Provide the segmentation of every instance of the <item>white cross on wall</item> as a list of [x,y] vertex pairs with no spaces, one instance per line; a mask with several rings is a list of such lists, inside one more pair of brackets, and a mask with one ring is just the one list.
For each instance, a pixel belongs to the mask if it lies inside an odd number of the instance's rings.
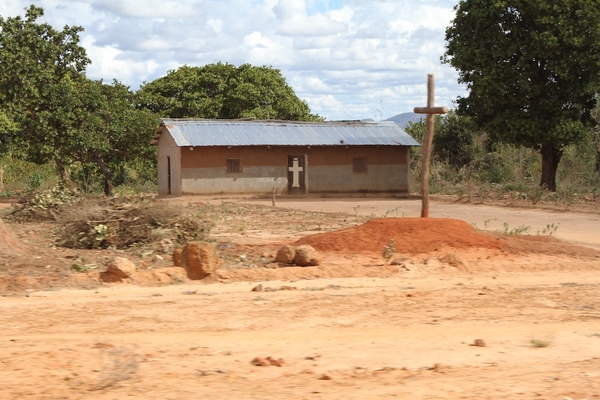
[[293,172],[293,176],[292,187],[300,187],[299,180],[299,173],[303,171],[303,168],[299,166],[299,163],[298,158],[294,158],[293,162],[293,166],[288,168],[289,172]]

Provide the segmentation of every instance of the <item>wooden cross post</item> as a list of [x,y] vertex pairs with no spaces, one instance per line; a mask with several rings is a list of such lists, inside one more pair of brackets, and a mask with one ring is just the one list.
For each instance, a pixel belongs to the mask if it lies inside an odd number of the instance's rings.
[[414,112],[418,114],[427,114],[426,125],[426,137],[422,149],[422,176],[421,183],[422,209],[421,218],[429,218],[429,186],[428,184],[431,150],[434,133],[435,114],[444,114],[448,112],[447,107],[434,107],[434,94],[435,86],[433,74],[428,74],[427,87],[428,94],[427,101],[427,107],[415,107]]

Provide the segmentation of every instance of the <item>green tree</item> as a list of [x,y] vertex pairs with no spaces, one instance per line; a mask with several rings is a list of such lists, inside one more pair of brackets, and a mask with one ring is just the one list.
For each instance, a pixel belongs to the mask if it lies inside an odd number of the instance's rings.
[[441,160],[444,160],[457,169],[461,168],[476,158],[478,150],[476,144],[476,138],[482,134],[468,116],[459,116],[455,111],[451,110],[447,114],[440,119],[440,123],[436,126],[436,130],[433,141],[434,150],[434,155]]
[[[451,110],[445,115],[436,115],[432,151],[432,156],[439,161],[446,162],[457,170],[472,161],[477,155],[478,150],[476,140],[481,133],[473,123],[470,118],[457,115],[455,111]],[[426,121],[423,119],[418,122],[410,122],[404,130],[419,142],[424,142],[426,134]],[[413,148],[413,156],[419,157],[420,152],[420,148]]]
[[13,137],[18,133],[19,129],[17,125],[13,120],[8,117],[6,113],[0,111],[0,155],[4,153],[8,150]]
[[90,117],[97,117],[95,125],[90,131],[94,135],[96,140],[92,141],[97,146],[85,148],[81,155],[80,160],[95,163],[100,169],[104,177],[104,192],[107,196],[112,193],[113,185],[113,179],[116,172],[122,177],[125,167],[140,166],[145,169],[156,170],[156,147],[151,145],[150,141],[159,125],[159,117],[148,110],[140,110],[136,108],[136,94],[130,91],[128,87],[115,80],[111,85],[104,84],[100,81],[93,81],[92,85],[99,89],[100,98],[98,102],[91,98],[91,103],[95,108],[90,110]]
[[124,85],[115,80],[111,86],[99,81],[91,81],[83,74],[89,62],[79,42],[80,27],[65,27],[60,31],[37,21],[43,14],[43,9],[31,5],[26,11],[25,20],[19,16],[5,19],[0,17],[0,104],[5,113],[0,113],[0,143],[19,150],[14,153],[39,164],[54,161],[63,181],[69,181],[69,166],[76,162],[86,166],[93,164],[101,171],[104,179],[104,191],[108,196],[113,190],[113,178],[115,171],[122,171],[124,164],[155,161],[155,150],[150,144],[150,139],[158,124],[158,118],[149,111],[136,109],[136,96]]
[[592,142],[595,149],[596,158],[595,167],[595,172],[600,173],[600,97],[597,101],[596,108],[592,111],[592,115],[596,123],[592,131],[592,138],[593,136]]
[[267,66],[256,67],[246,63],[238,67],[227,63],[217,63],[200,67],[184,66],[142,86],[138,93],[140,98],[139,106],[150,110],[161,117],[178,118],[234,119],[243,118],[297,120],[315,121],[323,118],[311,113],[306,102],[299,99],[278,70]]
[[63,80],[62,85],[57,85],[52,108],[55,113],[43,116],[50,126],[60,126],[63,134],[52,143],[60,159],[95,165],[101,172],[104,180],[104,193],[110,196],[114,187],[113,179],[116,171],[120,171],[125,165],[148,159],[155,160],[155,150],[149,141],[158,125],[158,118],[148,110],[138,110],[135,106],[135,94],[130,91],[128,87],[117,81],[113,81],[112,85],[105,84],[101,81],[83,79],[76,81]]
[[6,18],[0,17],[0,104],[11,123],[19,127],[19,133],[8,136],[11,146],[20,148],[19,154],[25,155],[32,161],[39,163],[54,160],[63,180],[67,179],[64,154],[55,144],[62,142],[63,126],[58,118],[59,123],[53,123],[45,117],[54,113],[55,102],[66,84],[83,78],[82,74],[89,62],[84,48],[79,45],[79,33],[83,28],[65,26],[62,31],[57,31],[50,24],[36,22],[43,14],[43,9],[33,5],[26,9],[25,19],[20,16]]
[[446,31],[446,51],[442,61],[451,65],[459,71],[459,82],[467,84],[469,96],[458,99],[458,113],[469,116],[490,135],[491,140],[525,146],[539,150],[542,157],[542,170],[540,184],[552,191],[556,191],[556,171],[565,146],[587,138],[593,121],[589,112],[595,107],[595,94],[600,90],[600,0],[551,0],[540,2],[525,0],[497,0],[486,2],[479,0],[462,0],[455,6],[456,16]]

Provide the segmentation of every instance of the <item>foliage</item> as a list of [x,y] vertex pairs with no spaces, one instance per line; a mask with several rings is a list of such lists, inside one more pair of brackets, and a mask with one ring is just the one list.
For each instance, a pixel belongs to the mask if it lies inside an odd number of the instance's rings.
[[543,2],[533,2],[522,0],[483,2],[476,0],[463,0],[455,7],[456,17],[446,31],[447,47],[443,62],[450,64],[459,71],[459,82],[467,84],[469,91],[468,97],[458,99],[458,113],[469,116],[490,135],[491,140],[526,146],[540,151],[542,155],[541,184],[551,190],[556,190],[556,170],[565,146],[583,140],[588,135],[592,120],[590,113],[595,104],[595,95],[600,89],[600,3],[596,0],[554,0]]
[[[433,158],[445,161],[455,168],[459,169],[483,154],[482,150],[478,145],[478,140],[482,135],[470,118],[457,115],[452,109],[446,116],[436,115],[435,118],[432,154]],[[418,122],[410,122],[404,130],[408,133],[420,143],[424,142],[426,134],[426,121],[423,119]],[[411,147],[411,156],[415,162],[420,162],[421,152],[421,147]]]
[[469,117],[460,117],[451,109],[449,113],[439,120],[439,127],[436,127],[433,142],[435,156],[442,160],[446,160],[450,165],[458,169],[468,164],[481,155],[482,149],[478,147],[476,141],[478,136],[481,136],[481,132]]
[[394,244],[394,239],[390,239],[390,241],[388,245],[384,245],[383,247],[382,256],[384,259],[388,260],[394,256],[396,252],[395,243]]
[[[18,148],[31,160],[40,163],[61,158],[63,154],[56,154],[57,144],[64,133],[62,127],[48,120],[46,116],[56,114],[55,102],[62,93],[62,87],[67,83],[81,79],[82,73],[89,62],[84,48],[79,45],[79,33],[83,28],[65,26],[62,31],[58,31],[48,24],[36,22],[43,16],[43,9],[32,5],[26,11],[25,19],[20,16],[7,18],[0,17],[0,103],[9,122],[10,129],[2,129],[3,143],[9,143]],[[63,115],[57,115],[57,119],[61,119]]]
[[46,190],[56,185],[57,181],[55,170],[52,164],[46,164],[38,165],[16,157],[12,153],[12,149],[0,156],[0,167],[3,171],[4,194],[9,195],[18,191],[33,189]]
[[508,222],[504,222],[503,224],[504,230],[502,233],[509,236],[514,235],[520,235],[525,234],[530,230],[530,226],[519,226],[515,228],[510,229],[509,227],[509,223]]
[[123,183],[124,175],[128,165],[142,164],[146,166],[153,165],[156,157],[156,148],[150,145],[150,139],[158,124],[158,118],[147,110],[137,110],[134,106],[134,94],[124,85],[114,80],[111,86],[99,81],[86,81],[82,87],[73,96],[81,95],[78,109],[82,114],[77,120],[84,122],[78,127],[77,140],[71,140],[69,150],[70,154],[75,154],[76,160],[89,168],[90,164],[94,164],[102,174],[104,179],[104,194],[111,195],[114,185],[113,179],[117,177],[119,183]]
[[[19,17],[0,20],[0,104],[4,104],[4,114],[0,113],[0,142],[10,144],[14,155],[23,157],[40,164],[54,161],[63,181],[68,179],[68,167],[77,162],[88,168],[93,164],[103,175],[105,195],[113,191],[113,177],[115,172],[124,171],[127,165],[138,160],[155,160],[155,149],[149,143],[158,123],[158,118],[148,111],[136,109],[133,93],[124,85],[114,80],[111,85],[87,79],[83,73],[89,61],[85,55],[85,51],[79,44],[79,34],[83,28],[66,26],[60,33],[49,25],[36,22],[43,14],[43,9],[31,5],[27,11],[25,20]],[[30,181],[34,186],[41,183],[39,179]]]
[[10,139],[18,133],[18,125],[14,121],[9,118],[5,112],[0,111],[0,154],[7,152],[9,149]]
[[55,221],[59,213],[67,207],[78,201],[80,197],[78,192],[59,184],[50,190],[42,191],[38,191],[32,190],[21,195],[17,203],[13,204],[13,209],[5,216],[6,220],[14,222],[51,221]]
[[593,145],[595,152],[595,166],[594,168],[597,173],[600,174],[600,97],[598,97],[595,109],[592,111],[592,115],[596,124],[592,131],[592,139]]
[[178,118],[236,119],[245,118],[318,121],[322,118],[311,113],[307,103],[299,99],[281,74],[279,70],[264,66],[260,67],[244,64],[238,67],[223,62],[200,67],[184,66],[175,71],[171,71],[165,76],[144,85],[139,92],[139,107],[153,112],[161,117]]

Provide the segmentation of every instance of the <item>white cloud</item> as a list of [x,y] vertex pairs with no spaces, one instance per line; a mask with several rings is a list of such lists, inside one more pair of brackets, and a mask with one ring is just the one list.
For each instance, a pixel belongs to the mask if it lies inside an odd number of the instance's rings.
[[[389,117],[425,104],[427,73],[436,73],[436,104],[450,106],[457,95],[465,95],[465,88],[457,84],[455,71],[439,62],[444,50],[444,30],[453,17],[453,7],[459,0],[92,0],[39,0],[35,3],[45,9],[45,20],[60,30],[65,24],[83,26],[82,41],[93,63],[87,69],[88,77],[110,81],[115,78],[136,90],[143,81],[151,81],[182,65],[202,65],[219,62],[273,66],[280,70],[299,97],[306,100],[313,111],[329,119],[355,119]],[[0,0],[0,14],[3,18],[23,14],[31,0]]]
[[168,19],[172,18],[183,19],[190,19],[198,17],[201,13],[202,8],[206,2],[202,0],[104,0],[88,0],[87,3],[91,4],[93,8],[107,13],[117,15],[123,18],[139,18],[143,19],[152,18],[163,18]]

